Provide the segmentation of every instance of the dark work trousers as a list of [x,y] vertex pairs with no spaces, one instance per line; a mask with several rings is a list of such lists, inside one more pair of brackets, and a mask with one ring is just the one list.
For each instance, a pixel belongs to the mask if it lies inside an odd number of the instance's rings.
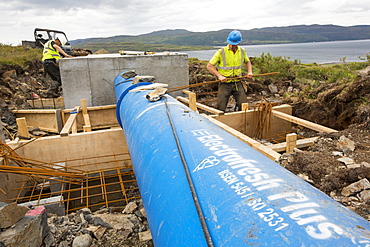
[[44,70],[47,74],[49,74],[52,79],[52,80],[57,81],[60,85],[61,83],[61,79],[59,65],[54,62],[50,60],[51,61],[45,61],[43,62]]
[[217,108],[222,111],[225,111],[227,106],[228,101],[230,96],[233,95],[236,101],[236,106],[239,111],[241,110],[241,104],[246,102],[246,94],[242,85],[240,81],[235,82],[223,83],[224,82],[219,83],[218,88]]

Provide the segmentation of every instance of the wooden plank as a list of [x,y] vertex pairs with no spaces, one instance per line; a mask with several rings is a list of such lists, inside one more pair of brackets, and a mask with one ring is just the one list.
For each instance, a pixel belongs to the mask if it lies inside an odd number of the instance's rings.
[[16,120],[18,128],[18,134],[21,136],[19,137],[30,138],[30,136],[27,125],[26,120],[26,118],[24,117],[20,118],[17,118]]
[[234,129],[223,123],[209,116],[203,115],[206,118],[217,125],[230,133],[250,146],[266,156],[272,160],[275,161],[280,157],[280,154],[272,150],[266,146],[251,138]]
[[[250,110],[227,113],[223,115],[216,116],[212,116],[219,121],[246,135],[253,137],[256,131],[257,120],[256,117],[258,112],[253,109]],[[285,133],[291,131],[291,123],[289,122],[273,116],[271,120],[271,134],[266,132],[263,138],[268,139],[275,135]],[[291,113],[292,107],[289,105],[282,105],[280,106],[273,107],[273,109],[287,113]]]
[[[88,107],[87,106],[88,116],[89,114],[90,125],[91,129],[99,129],[104,128],[119,127],[119,126],[116,115],[116,105],[106,105],[108,106]],[[83,131],[84,127],[84,126],[88,126],[85,123],[85,119],[83,114],[78,114],[76,121],[77,121],[77,127],[78,131]],[[66,109],[62,111],[62,115],[63,121],[65,124],[73,109]]]
[[[105,161],[112,160],[112,157],[103,158],[106,156],[119,155],[118,159],[124,158],[128,160],[124,161],[117,161],[118,165],[124,162],[130,163],[130,157],[123,130],[121,128],[117,129],[100,130],[89,132],[80,132],[76,134],[70,134],[64,137],[59,136],[49,136],[39,138],[32,143],[32,145],[25,145],[18,149],[17,152],[20,156],[53,163],[65,162],[67,168],[73,166],[80,169],[85,165],[87,165],[85,171],[95,171],[101,168],[111,168],[115,167],[116,163],[110,163],[104,164]],[[20,143],[23,144],[30,141],[21,140]],[[97,167],[99,162],[102,167]]]
[[[196,106],[201,109],[216,115],[218,116],[220,115],[224,115],[224,112],[214,108],[204,105],[200,103],[196,103]],[[177,100],[181,102],[189,105],[189,99],[188,99],[184,97],[179,96],[175,98],[177,99]]]
[[63,97],[60,97],[56,98],[44,98],[31,100],[27,100],[28,103],[35,109],[63,109],[65,108],[64,99]]
[[84,120],[83,131],[86,132],[92,131],[91,130],[91,125],[89,116],[87,108],[86,99],[81,99],[80,102],[81,102],[82,112]]
[[[74,111],[70,112],[71,114],[68,119],[66,123],[60,133],[61,136],[68,136],[68,135],[71,130],[73,125],[77,123],[75,123],[79,110],[80,110],[80,106],[76,106],[74,109]],[[74,128],[75,133],[77,133],[77,129],[76,124]]]
[[286,149],[286,153],[292,153],[297,146],[297,134],[293,133],[291,133],[286,135],[286,144],[287,142]]
[[[311,137],[313,138],[309,138],[301,139],[297,140],[296,145],[298,149],[308,147],[314,144],[318,137]],[[277,152],[284,152],[286,151],[286,147],[287,143],[285,142],[280,143],[267,146],[273,150]]]
[[272,110],[272,114],[277,117],[288,121],[305,127],[319,132],[324,132],[329,133],[336,132],[338,131],[333,129],[317,124],[313,123],[309,121],[292,116],[275,110]]
[[49,110],[14,110],[12,111],[15,115],[18,118],[25,117],[27,121],[27,126],[30,128],[34,127],[38,127],[41,130],[53,133],[59,133],[63,126],[61,119],[61,110],[57,109],[53,109]]

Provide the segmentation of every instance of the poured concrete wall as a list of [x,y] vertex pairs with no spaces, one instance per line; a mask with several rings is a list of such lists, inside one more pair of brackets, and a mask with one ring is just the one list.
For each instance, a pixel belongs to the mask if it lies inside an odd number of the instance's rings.
[[[113,84],[114,78],[122,71],[134,70],[139,76],[155,76],[156,82],[168,84],[168,88],[185,85],[188,85],[189,81],[188,72],[188,58],[187,54],[172,53],[168,54],[157,53],[152,55],[131,55],[109,54],[92,55],[65,59],[61,59],[60,66],[63,88],[63,95],[66,108],[72,108],[80,104],[80,99],[86,99],[88,106],[98,106],[116,104]],[[176,96],[182,95],[180,90],[170,94]]]

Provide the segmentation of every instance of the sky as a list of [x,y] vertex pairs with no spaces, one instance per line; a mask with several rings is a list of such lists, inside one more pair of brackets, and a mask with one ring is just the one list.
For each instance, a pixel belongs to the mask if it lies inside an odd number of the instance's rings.
[[61,0],[57,1],[35,0],[0,0],[0,43],[8,45],[19,45],[24,40],[33,40],[33,33],[35,28],[43,28],[64,31],[69,40],[102,37],[108,37],[120,35],[136,35],[149,33],[155,31],[170,29],[184,29],[195,32],[217,31],[223,29],[233,29],[246,30],[265,27],[320,24],[331,24],[343,26],[364,25],[370,25],[370,5],[367,0],[248,0],[223,1],[219,0],[126,0],[122,1],[116,0]]

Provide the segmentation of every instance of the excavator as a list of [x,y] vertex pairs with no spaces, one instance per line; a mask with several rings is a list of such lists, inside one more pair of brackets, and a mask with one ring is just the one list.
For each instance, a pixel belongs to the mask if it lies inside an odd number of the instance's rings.
[[62,45],[62,49],[69,55],[76,56],[86,56],[93,53],[91,52],[93,51],[86,49],[76,48],[72,48],[71,44],[69,42],[65,33],[66,32],[56,30],[37,28],[35,28],[34,33],[34,35],[35,41],[22,41],[22,45],[31,46],[29,47],[36,48],[43,48],[45,43],[50,40],[54,40],[57,38],[61,41]]

